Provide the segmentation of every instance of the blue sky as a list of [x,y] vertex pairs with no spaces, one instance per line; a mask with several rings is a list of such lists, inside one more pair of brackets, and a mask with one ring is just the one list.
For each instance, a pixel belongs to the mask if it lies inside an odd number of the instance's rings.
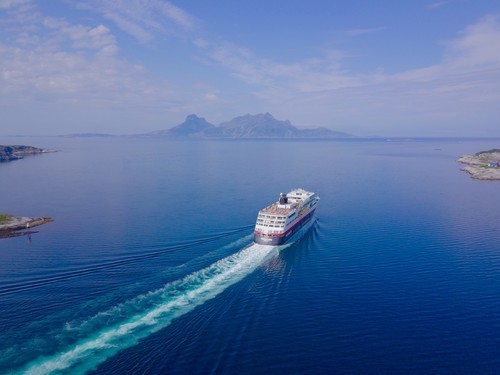
[[72,0],[0,0],[0,135],[51,135],[81,132],[132,134],[169,128],[178,124],[189,114],[194,113],[216,124],[240,115],[270,112],[278,119],[289,120],[298,127],[322,126],[362,136],[500,136],[500,2],[483,0],[411,1],[382,0],[374,1],[300,1],[296,0],[254,1]]

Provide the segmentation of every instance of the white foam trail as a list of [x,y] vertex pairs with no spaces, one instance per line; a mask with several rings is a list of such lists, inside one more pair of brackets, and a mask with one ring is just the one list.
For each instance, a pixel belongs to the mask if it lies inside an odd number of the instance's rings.
[[[41,357],[31,362],[15,373],[30,374],[49,374],[55,372],[70,372],[74,374],[83,374],[93,369],[119,351],[134,345],[141,339],[169,325],[174,318],[184,315],[198,306],[222,293],[225,289],[243,279],[261,265],[269,258],[290,245],[304,234],[312,226],[312,222],[300,230],[286,245],[278,247],[263,245],[253,244],[232,255],[222,259],[203,269],[189,275],[184,278],[167,284],[162,288],[137,297],[135,299],[146,300],[145,309],[140,312],[135,311],[130,317],[109,327],[99,329],[85,338],[73,344],[66,350],[47,357]],[[123,316],[124,312],[122,308],[117,308],[117,313]]]
[[94,368],[119,351],[135,344],[141,339],[166,326],[175,318],[192,310],[196,307],[213,298],[252,272],[270,256],[278,252],[278,248],[254,244],[197,272],[191,274],[183,279],[168,284],[161,290],[164,294],[163,300],[154,307],[133,316],[123,322],[102,330],[87,338],[76,343],[69,349],[49,357],[42,357],[30,363],[19,372],[31,374],[49,374],[53,372],[71,369],[71,373],[83,373]]

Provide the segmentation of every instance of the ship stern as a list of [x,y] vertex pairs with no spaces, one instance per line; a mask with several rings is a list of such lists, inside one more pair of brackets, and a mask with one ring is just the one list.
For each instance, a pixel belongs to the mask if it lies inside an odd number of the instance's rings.
[[284,237],[270,236],[266,235],[257,233],[254,233],[254,242],[258,244],[266,245],[275,246],[281,245],[284,241]]

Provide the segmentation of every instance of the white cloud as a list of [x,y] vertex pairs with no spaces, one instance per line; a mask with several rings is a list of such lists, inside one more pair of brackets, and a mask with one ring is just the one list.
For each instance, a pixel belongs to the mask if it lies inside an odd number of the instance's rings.
[[287,63],[258,58],[248,49],[226,44],[212,50],[213,60],[231,71],[235,77],[253,86],[255,96],[285,111],[295,112],[295,108],[300,108],[296,118],[306,119],[312,116],[341,119],[347,121],[377,118],[383,123],[397,122],[413,126],[420,122],[445,120],[461,122],[469,121],[484,113],[500,115],[500,49],[495,47],[500,46],[500,16],[486,16],[463,30],[459,37],[446,43],[442,58],[438,63],[420,68],[389,74],[380,69],[368,74],[357,74],[345,68],[344,60],[347,54],[342,51],[327,52],[322,57]]
[[14,7],[20,5],[26,4],[32,1],[30,0],[0,0],[0,9],[6,9]]
[[234,76],[250,84],[260,86],[267,89],[280,87],[301,92],[320,91],[360,85],[358,79],[345,73],[340,66],[340,60],[346,55],[341,51],[326,51],[323,59],[313,58],[291,63],[281,63],[265,59],[256,58],[249,50],[226,43],[213,49],[211,53],[212,59],[230,70]]
[[219,100],[218,93],[219,93],[218,90],[214,90],[216,91],[207,92],[205,93],[204,98],[206,101],[213,102]]
[[168,2],[164,1],[162,2],[158,2],[154,4],[161,10],[163,14],[172,20],[178,25],[186,29],[193,29],[195,25],[195,22],[192,16],[187,13],[181,9]]
[[427,9],[432,10],[443,7],[444,6],[450,3],[450,1],[438,1],[440,2],[435,2],[428,5],[427,4]]
[[[78,8],[96,12],[103,18],[58,18],[45,15],[43,6],[31,1],[0,1],[0,5],[4,7],[0,13],[0,26],[5,32],[0,35],[0,105],[4,120],[17,129],[16,124],[34,127],[30,123],[45,123],[53,129],[69,126],[95,126],[100,123],[108,126],[108,131],[124,122],[116,123],[117,118],[123,119],[129,128],[141,125],[131,123],[134,114],[163,122],[167,114],[179,112],[189,107],[186,103],[212,103],[218,100],[216,89],[206,87],[206,95],[198,91],[191,85],[171,82],[164,78],[155,77],[137,60],[128,62],[124,51],[120,54],[119,41],[114,24],[143,42],[167,35],[182,36],[196,27],[195,19],[182,10],[167,2],[157,0],[111,1],[83,2]],[[63,121],[62,113],[66,113],[67,125]],[[105,121],[107,115],[116,121]],[[57,124],[51,124],[49,119],[56,119]],[[33,120],[35,110],[40,114]],[[54,113],[62,114],[59,119]],[[21,108],[30,108],[26,112]]]
[[491,92],[492,84],[500,86],[500,49],[493,46],[500,46],[500,16],[487,16],[465,29],[459,38],[446,43],[446,51],[441,62],[431,66],[412,70],[386,77],[387,81],[395,80],[410,83],[418,83],[427,82],[430,90],[438,92],[454,92],[469,96],[484,88]]
[[449,52],[447,58],[448,64],[462,68],[472,68],[477,69],[489,66],[499,68],[500,64],[500,16],[496,15],[490,15],[483,18],[478,22],[466,28],[463,32],[461,37],[451,42],[449,46]]
[[369,34],[385,30],[387,29],[384,27],[377,27],[375,28],[362,28],[352,29],[344,31],[344,34],[351,37],[354,37],[362,35]]
[[210,43],[206,40],[202,38],[195,38],[192,42],[196,47],[204,49],[209,47],[210,45]]
[[113,54],[117,52],[118,48],[115,38],[107,27],[101,24],[94,27],[77,24],[78,25],[71,24],[64,20],[47,17],[43,18],[43,26],[54,33],[51,36],[52,41],[61,43],[66,39],[72,40],[72,47],[76,50],[82,49],[89,50],[95,50],[105,54]]
[[[11,38],[21,32],[32,32],[36,31],[38,20],[39,22],[40,15],[37,10],[36,6],[33,2],[28,0],[24,1],[10,1],[8,0],[1,5],[5,8],[0,7],[0,40]],[[4,17],[1,17],[3,13]]]
[[[409,126],[433,120],[468,121],[478,114],[500,115],[500,48],[500,16],[490,15],[467,27],[455,39],[443,44],[443,57],[433,65],[392,73],[376,68],[370,73],[360,74],[348,68],[348,59],[354,59],[348,52],[334,49],[324,51],[319,55],[294,61],[278,61],[256,55],[252,50],[230,43],[219,43],[200,34],[194,17],[167,2],[138,0],[126,2],[122,0],[85,2],[85,7],[101,15],[97,20],[90,18],[77,22],[64,18],[47,17],[29,1],[0,1],[6,10],[0,24],[7,32],[0,35],[0,105],[6,109],[11,103],[32,103],[81,104],[80,108],[115,108],[127,113],[133,109],[154,108],[158,117],[168,113],[198,112],[202,115],[226,119],[225,112],[237,115],[237,111],[269,110],[278,117],[289,118],[299,125],[329,125],[328,118],[346,125],[342,130],[351,131],[347,126],[358,124],[375,119],[382,123]],[[198,53],[189,64],[204,62],[210,66],[194,72],[190,82],[175,82],[177,76],[166,69],[173,82],[153,77],[147,61],[143,67],[139,58],[129,63],[120,47],[120,34],[114,25],[143,43],[166,35],[187,36],[183,41]],[[383,29],[351,29],[351,36],[357,36]],[[228,74],[237,80],[227,80]]]
[[31,9],[31,13],[24,10],[23,17],[29,17],[33,21],[27,25],[21,22],[16,27],[12,37],[0,42],[0,96],[4,105],[17,102],[92,103],[102,107],[109,105],[123,107],[134,103],[138,105],[156,105],[160,102],[167,102],[172,95],[172,90],[160,81],[156,82],[148,78],[140,65],[127,63],[117,56],[118,48],[116,39],[108,27],[102,24],[86,25],[71,23],[64,19],[42,16],[37,9]]
[[148,42],[154,39],[158,33],[163,34],[175,34],[182,30],[184,32],[192,30],[196,27],[196,20],[191,15],[167,1],[153,0],[123,0],[105,1],[95,0],[79,4],[81,7],[98,13],[115,24],[118,28],[132,36],[139,41],[143,43]]

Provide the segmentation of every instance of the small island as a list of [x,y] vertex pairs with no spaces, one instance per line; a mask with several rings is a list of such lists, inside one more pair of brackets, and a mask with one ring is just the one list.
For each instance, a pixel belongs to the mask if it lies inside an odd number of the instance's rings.
[[472,155],[464,155],[456,161],[462,163],[467,165],[460,169],[470,174],[472,178],[482,180],[500,180],[500,149],[493,149],[486,151],[481,151]]
[[0,238],[7,238],[20,236],[24,235],[28,235],[36,232],[32,231],[31,228],[53,221],[51,217],[18,217],[6,214],[0,214]]
[[31,146],[21,145],[0,145],[0,162],[16,160],[22,159],[25,156],[51,152],[55,151],[43,149]]

